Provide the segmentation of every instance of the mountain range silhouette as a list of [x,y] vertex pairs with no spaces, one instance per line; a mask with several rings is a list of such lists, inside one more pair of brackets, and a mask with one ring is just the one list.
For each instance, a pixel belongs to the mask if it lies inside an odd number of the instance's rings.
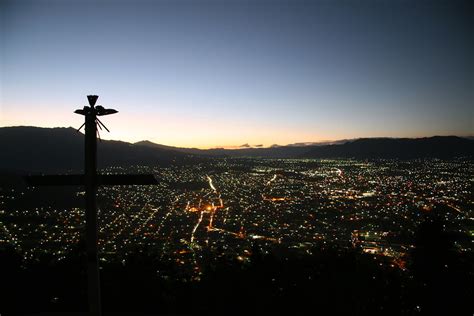
[[[98,161],[99,167],[140,165],[159,165],[178,164],[210,157],[251,157],[274,158],[351,158],[362,159],[391,158],[405,159],[424,158],[448,158],[465,156],[474,157],[474,139],[453,136],[435,136],[424,138],[365,138],[338,142],[304,145],[273,146],[268,148],[216,149],[203,149],[175,147],[157,144],[147,141],[131,143],[121,141],[103,140],[98,142]],[[21,127],[0,127],[0,142],[1,146],[0,163],[0,171],[17,172],[38,172],[75,171],[82,170],[83,164],[84,136],[73,128],[44,128],[19,126]]]

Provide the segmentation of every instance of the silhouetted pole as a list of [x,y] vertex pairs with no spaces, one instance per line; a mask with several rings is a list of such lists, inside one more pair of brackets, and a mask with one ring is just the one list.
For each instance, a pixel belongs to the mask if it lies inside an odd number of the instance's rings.
[[86,240],[87,258],[88,280],[88,290],[89,312],[93,315],[101,316],[100,284],[98,257],[98,230],[96,204],[97,178],[97,140],[96,111],[93,110],[98,96],[87,96],[92,110],[85,115],[85,176],[86,202]]
[[114,114],[119,112],[113,109],[105,109],[102,105],[94,106],[99,96],[95,95],[87,95],[90,107],[85,106],[83,109],[79,109],[73,112],[85,116],[85,123],[78,129],[80,130],[85,124],[85,160],[84,175],[56,175],[24,176],[28,185],[40,186],[45,185],[84,185],[86,192],[86,252],[87,262],[89,314],[95,316],[101,316],[101,310],[100,283],[99,273],[98,250],[98,231],[96,198],[97,188],[98,185],[155,185],[158,183],[152,174],[124,175],[97,175],[97,125],[101,129],[103,128],[108,131],[107,127],[99,120],[97,116],[101,116]]

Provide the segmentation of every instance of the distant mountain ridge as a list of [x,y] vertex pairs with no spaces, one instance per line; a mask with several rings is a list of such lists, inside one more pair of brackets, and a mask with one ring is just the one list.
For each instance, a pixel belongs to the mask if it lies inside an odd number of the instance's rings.
[[178,151],[189,154],[211,156],[242,157],[283,158],[394,158],[407,159],[427,157],[443,158],[447,158],[459,156],[474,156],[474,139],[465,138],[454,136],[432,136],[434,137],[416,138],[364,138],[317,143],[299,143],[282,146],[276,145],[265,148],[256,148],[224,149],[220,148],[212,149],[181,148],[161,145],[146,141],[135,143],[142,146],[146,146],[156,148],[164,148]]
[[[250,157],[273,158],[393,158],[408,159],[426,157],[449,158],[459,156],[474,157],[474,140],[453,136],[436,136],[424,138],[366,138],[331,142],[331,144],[321,144],[303,143],[284,146],[232,149],[204,149],[175,147],[157,144],[147,141],[138,142],[134,144],[120,141],[104,140],[98,142],[98,161],[99,167],[112,166],[125,166],[142,164],[147,165],[161,165],[185,163],[197,159],[202,159],[214,157]],[[72,128],[0,127],[0,171],[56,172],[58,170],[82,170],[84,154],[84,135]]]
[[341,145],[331,145],[314,148],[302,155],[302,157],[309,158],[331,158],[335,157],[346,158],[391,158],[408,159],[429,157],[438,158],[447,158],[463,156],[474,156],[474,140],[453,136],[434,136],[423,138],[363,138],[348,142]]
[[[77,171],[82,170],[84,161],[84,135],[73,128],[50,128],[28,127],[2,127],[0,131],[0,170],[11,170],[39,172],[62,171]],[[187,155],[176,151],[136,145],[121,141],[103,140],[98,142],[98,167],[115,166],[126,166],[136,164],[166,164],[183,161]]]

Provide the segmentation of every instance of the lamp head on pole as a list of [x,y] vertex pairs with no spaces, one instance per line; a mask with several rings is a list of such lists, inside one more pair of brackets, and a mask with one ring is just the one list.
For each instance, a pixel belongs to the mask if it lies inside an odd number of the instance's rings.
[[[89,95],[87,96],[90,107],[86,106],[83,107],[83,109],[79,109],[74,111],[74,113],[86,116],[92,116],[95,120],[96,124],[99,128],[100,129],[105,128],[105,130],[109,131],[107,127],[96,117],[99,116],[109,115],[113,114],[118,113],[118,111],[114,109],[107,109],[100,105],[95,106],[98,96],[96,95]],[[77,130],[79,131],[85,124],[85,123]]]
[[98,96],[96,95],[89,95],[87,96],[89,104],[92,108],[95,106],[95,105],[98,98]]

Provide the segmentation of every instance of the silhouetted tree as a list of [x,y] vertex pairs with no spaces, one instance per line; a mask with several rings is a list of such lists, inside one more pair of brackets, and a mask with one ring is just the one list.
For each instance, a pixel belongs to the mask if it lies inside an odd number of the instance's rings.
[[455,235],[445,230],[445,223],[442,217],[444,208],[436,207],[419,226],[415,236],[415,248],[412,254],[412,268],[417,285],[417,289],[415,301],[416,309],[427,315],[431,315],[439,313],[453,315],[472,315],[473,310],[472,300],[473,268],[472,254],[462,254],[455,247]]

